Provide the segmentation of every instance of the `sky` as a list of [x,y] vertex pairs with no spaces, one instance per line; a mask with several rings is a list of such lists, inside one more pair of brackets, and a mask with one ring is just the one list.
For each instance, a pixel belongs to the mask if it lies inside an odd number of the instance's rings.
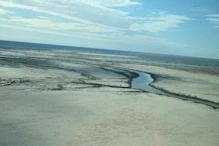
[[211,58],[219,59],[219,0],[0,0],[0,40],[8,40],[52,44],[95,48],[132,51],[153,53],[177,55]]

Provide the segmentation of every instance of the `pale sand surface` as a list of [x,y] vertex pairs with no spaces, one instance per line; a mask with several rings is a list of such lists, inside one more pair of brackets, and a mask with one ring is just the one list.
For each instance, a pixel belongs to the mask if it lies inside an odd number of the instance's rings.
[[[121,71],[117,68],[127,68],[139,70],[152,73],[157,75],[157,80],[153,85],[172,92],[187,94],[218,102],[219,93],[217,88],[219,84],[219,77],[215,75],[198,72],[193,72],[154,66],[147,66],[143,65],[97,61],[93,58],[86,59],[87,55],[78,56],[79,53],[66,51],[48,51],[40,52],[23,50],[25,51],[12,50],[11,53],[4,50],[0,55],[7,57],[18,57],[18,56],[33,57],[37,60],[41,59],[40,64],[24,62],[31,62],[32,58],[11,61],[1,60],[0,73],[0,145],[25,146],[53,145],[62,146],[73,146],[77,145],[88,146],[117,145],[132,146],[183,146],[187,145],[196,146],[215,146],[219,145],[219,110],[214,110],[207,106],[177,99],[148,93],[143,93],[129,87],[129,80],[125,75],[115,73]],[[41,66],[48,63],[49,59],[51,65],[45,66]],[[65,67],[63,70],[54,66],[60,66]],[[109,70],[100,69],[104,67]]]
[[144,145],[167,146],[173,146],[177,145],[182,146],[187,145],[198,146],[219,145],[219,130],[218,128],[219,112],[211,109],[206,106],[183,101],[176,99],[168,98],[152,94],[141,94],[121,92],[109,91],[106,89],[102,91],[92,89],[76,91],[62,91],[22,92],[18,90],[14,90],[1,88],[0,93],[1,98],[0,107],[1,118],[0,121],[0,129],[1,145],[7,145],[7,144],[20,146],[27,145],[106,145]]

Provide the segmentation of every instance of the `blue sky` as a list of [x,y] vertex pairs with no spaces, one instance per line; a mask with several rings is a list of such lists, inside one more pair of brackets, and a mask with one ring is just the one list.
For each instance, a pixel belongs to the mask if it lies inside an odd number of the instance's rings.
[[130,0],[0,0],[0,39],[7,40],[66,45],[108,49],[135,51],[155,53],[202,57],[219,59],[219,0]]

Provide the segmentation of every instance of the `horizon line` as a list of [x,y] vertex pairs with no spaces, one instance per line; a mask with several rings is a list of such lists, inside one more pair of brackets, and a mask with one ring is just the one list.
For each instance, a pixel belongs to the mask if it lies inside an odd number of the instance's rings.
[[71,45],[57,44],[46,43],[36,42],[23,41],[11,40],[6,40],[0,39],[0,41],[12,42],[21,43],[28,43],[33,44],[46,45],[67,47],[75,47],[87,49],[105,50],[110,51],[118,51],[125,52],[140,53],[152,54],[159,55],[175,56],[182,57],[197,58],[204,59],[208,59],[219,60],[219,58],[209,58],[205,57],[189,56],[182,55],[170,54],[166,54],[158,53],[148,52],[136,51],[122,50],[118,49],[118,50],[113,49],[97,48],[90,47],[76,46]]

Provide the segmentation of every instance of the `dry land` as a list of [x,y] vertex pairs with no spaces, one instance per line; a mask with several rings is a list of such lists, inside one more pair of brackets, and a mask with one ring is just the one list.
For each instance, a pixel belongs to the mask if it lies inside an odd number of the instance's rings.
[[[104,145],[109,146],[115,145],[122,146],[183,146],[187,145],[192,146],[215,146],[219,145],[219,111],[204,105],[169,97],[143,92],[139,90],[131,88],[131,79],[136,76],[124,69],[133,69],[151,73],[155,75],[157,80],[152,83],[153,86],[174,93],[187,95],[216,102],[219,103],[219,75],[215,73],[198,70],[188,70],[147,65],[142,65],[133,63],[98,60],[101,57],[130,58],[130,56],[109,55],[84,53],[75,51],[64,51],[58,50],[48,51],[26,50],[12,50],[0,49],[0,145],[7,146],[37,146],[41,145],[62,146],[74,146],[78,145],[87,146],[100,146]],[[136,59],[133,55],[132,59]]]

